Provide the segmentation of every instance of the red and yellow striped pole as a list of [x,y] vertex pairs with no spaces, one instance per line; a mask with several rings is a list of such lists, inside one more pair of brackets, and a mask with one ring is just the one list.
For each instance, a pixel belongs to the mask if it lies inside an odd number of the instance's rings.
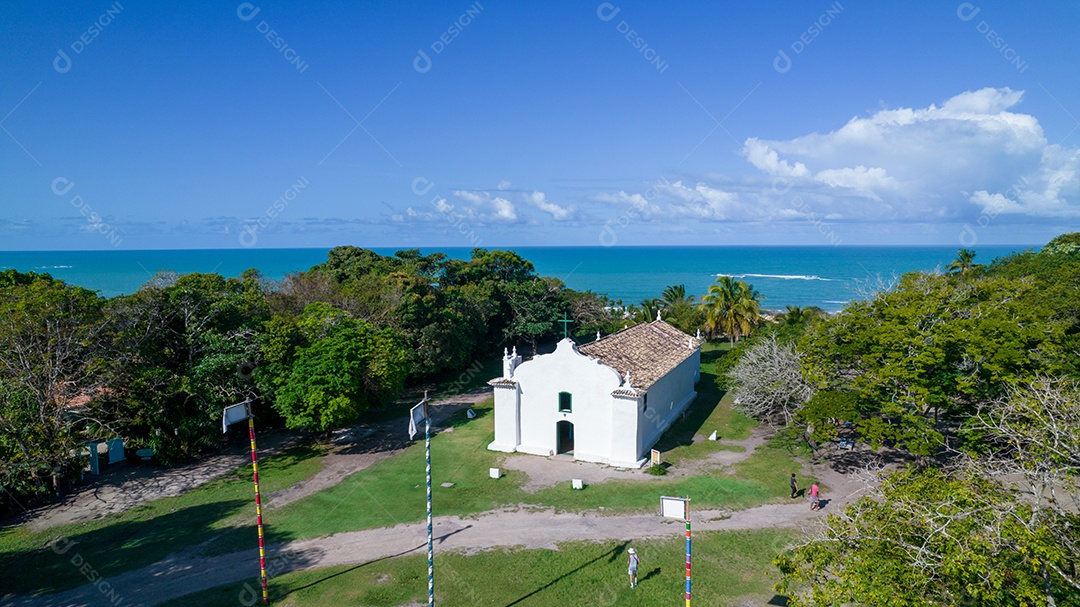
[[259,555],[261,579],[263,603],[264,605],[269,604],[268,597],[268,587],[265,560],[265,553],[263,527],[259,486],[257,455],[254,424],[253,416],[248,416],[254,482],[259,548]]

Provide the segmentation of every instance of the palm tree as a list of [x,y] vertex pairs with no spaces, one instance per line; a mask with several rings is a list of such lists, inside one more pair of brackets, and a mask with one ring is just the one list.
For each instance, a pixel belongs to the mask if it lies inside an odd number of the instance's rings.
[[794,326],[803,324],[809,320],[809,310],[797,306],[787,305],[786,312],[778,315],[777,320],[781,327]]
[[720,332],[727,335],[732,344],[743,337],[749,336],[761,322],[760,301],[764,297],[750,285],[743,281],[738,281],[729,276],[719,276],[703,299],[702,306],[706,312],[706,328],[712,333]]
[[694,300],[694,296],[687,297],[686,292],[686,288],[684,284],[667,286],[662,293],[662,301],[668,306],[673,307],[678,305],[687,303],[692,304]]
[[637,322],[651,322],[656,319],[658,310],[660,310],[660,300],[654,298],[642,301],[639,308],[632,306],[633,319]]
[[977,253],[968,249],[960,249],[957,254],[957,258],[946,267],[949,272],[959,271],[960,275],[965,276],[971,270],[980,266],[972,261]]
[[813,320],[824,316],[824,311],[819,307],[815,306],[803,307],[787,305],[786,312],[779,314],[776,319],[781,328],[804,326]]

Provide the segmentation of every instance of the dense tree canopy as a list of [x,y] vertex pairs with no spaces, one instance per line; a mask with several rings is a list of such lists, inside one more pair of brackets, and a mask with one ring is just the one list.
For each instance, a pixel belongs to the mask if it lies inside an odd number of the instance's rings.
[[0,273],[0,483],[5,491],[0,498],[0,504],[7,505],[19,495],[44,495],[52,491],[52,478],[72,473],[75,468],[71,454],[82,446],[83,429],[94,422],[84,404],[101,386],[102,361],[94,355],[102,340],[104,331],[103,300],[85,289],[68,286],[46,274],[23,273],[7,270]]
[[465,261],[408,249],[387,257],[358,247],[339,247],[329,251],[326,262],[272,284],[252,269],[233,279],[214,274],[161,272],[135,293],[107,299],[40,274],[0,271],[0,484],[5,497],[0,509],[26,506],[25,499],[52,493],[54,477],[74,477],[82,464],[78,453],[87,440],[123,436],[129,448],[154,448],[157,462],[169,464],[187,461],[221,444],[220,418],[223,407],[249,398],[263,422],[321,432],[357,422],[367,412],[393,401],[407,381],[422,381],[468,367],[512,344],[523,348],[562,334],[557,320],[568,312],[577,338],[615,331],[625,323],[622,307],[595,293],[570,291],[557,279],[537,275],[533,264],[512,251],[475,249]]
[[904,277],[897,288],[870,301],[853,303],[843,312],[813,326],[800,344],[806,376],[817,389],[851,391],[860,401],[873,404],[860,421],[860,432],[870,443],[899,445],[921,455],[929,455],[943,444],[944,425],[956,423],[972,413],[979,402],[999,396],[1007,385],[1012,385],[1036,372],[1061,370],[1063,325],[1032,296],[1038,287],[1033,279],[986,278],[975,280],[961,280],[941,275],[912,274]]
[[1056,238],[1039,252],[1026,251],[981,267],[973,263],[974,252],[962,250],[946,274],[908,274],[894,287],[822,321],[812,323],[798,343],[803,373],[817,391],[795,415],[795,423],[813,427],[812,440],[835,438],[834,419],[853,420],[855,436],[875,447],[884,443],[920,457],[917,465],[888,474],[867,496],[825,519],[824,524],[776,559],[785,577],[778,587],[796,605],[1080,605],[1080,523],[1075,506],[1080,502],[1080,397],[1077,355],[1080,350],[1080,233]]

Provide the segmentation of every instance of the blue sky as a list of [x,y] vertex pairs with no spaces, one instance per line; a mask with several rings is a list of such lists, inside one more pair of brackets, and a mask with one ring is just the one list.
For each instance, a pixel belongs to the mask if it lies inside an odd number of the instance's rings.
[[686,3],[603,2],[510,4],[490,0],[432,3],[120,2],[4,2],[0,33],[0,250],[380,246],[863,244],[1039,244],[1080,224],[1080,36],[1080,3],[935,2],[910,5],[850,2]]

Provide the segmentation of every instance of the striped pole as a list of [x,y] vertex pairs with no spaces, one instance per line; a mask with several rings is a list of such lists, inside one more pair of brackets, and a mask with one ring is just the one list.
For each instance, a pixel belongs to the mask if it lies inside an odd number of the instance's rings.
[[434,585],[433,552],[432,511],[432,488],[430,442],[430,416],[427,409],[427,395],[425,391],[424,405],[425,419],[425,453],[426,465],[427,517],[427,543],[428,573],[429,607],[434,607]]
[[257,454],[254,424],[253,416],[248,416],[254,482],[259,546],[259,555],[261,579],[263,603],[264,605],[269,604],[268,597],[268,589],[265,559],[264,537],[258,476]]
[[688,512],[687,511],[686,528],[686,571],[685,594],[686,607],[690,607],[691,603],[691,525]]

